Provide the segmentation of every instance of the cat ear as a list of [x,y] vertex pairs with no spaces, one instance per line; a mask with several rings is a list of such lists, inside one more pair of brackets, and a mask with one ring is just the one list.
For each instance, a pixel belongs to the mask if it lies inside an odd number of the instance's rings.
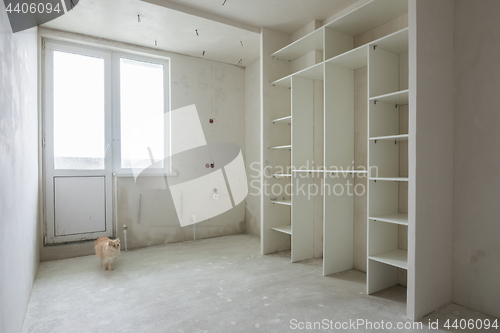
[[112,245],[113,242],[110,240],[109,242],[108,240],[108,245]]
[[120,239],[119,238],[114,241],[117,241],[119,243],[120,243]]

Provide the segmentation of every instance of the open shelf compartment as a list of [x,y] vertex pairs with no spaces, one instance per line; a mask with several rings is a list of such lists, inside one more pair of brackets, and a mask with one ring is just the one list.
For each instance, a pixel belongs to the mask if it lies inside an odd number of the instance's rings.
[[293,60],[312,51],[323,51],[323,30],[324,29],[320,28],[286,46],[270,55],[281,60]]
[[292,226],[290,225],[285,225],[283,226],[271,227],[271,229],[279,232],[291,235],[292,233]]
[[407,269],[407,251],[400,249],[396,249],[394,250],[388,251],[380,254],[369,256],[369,260],[373,260],[389,265],[404,269]]

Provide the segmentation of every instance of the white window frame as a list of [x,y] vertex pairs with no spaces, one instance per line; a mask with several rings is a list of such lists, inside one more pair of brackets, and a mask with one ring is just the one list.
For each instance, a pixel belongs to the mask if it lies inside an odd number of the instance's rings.
[[[112,137],[112,171],[115,176],[133,176],[133,170],[130,168],[121,168],[121,162],[120,103],[120,58],[124,58],[163,65],[164,95],[164,112],[165,116],[164,137],[164,155],[166,162],[163,169],[158,169],[154,170],[150,169],[142,171],[144,175],[164,175],[171,176],[176,174],[172,169],[172,159],[170,158],[171,146],[171,122],[170,107],[171,103],[170,96],[170,82],[171,62],[170,58],[147,54],[128,52],[125,50],[118,50],[97,45],[91,45],[75,42],[60,41],[56,39],[46,38],[42,38],[42,44],[46,42],[68,48],[73,48],[89,52],[98,52],[111,54],[111,96],[106,95],[107,101],[111,103],[111,123],[105,124],[107,132],[110,129]],[[45,77],[45,72],[43,80],[44,84],[43,90],[52,89],[46,82]],[[43,130],[47,131],[44,124]]]

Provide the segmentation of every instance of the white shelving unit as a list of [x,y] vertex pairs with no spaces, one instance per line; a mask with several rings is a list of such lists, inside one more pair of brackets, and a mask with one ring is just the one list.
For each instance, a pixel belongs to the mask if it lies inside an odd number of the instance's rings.
[[[293,186],[310,185],[321,177],[325,186],[335,186],[359,176],[366,176],[367,188],[367,236],[366,270],[368,295],[397,284],[407,285],[407,316],[414,321],[452,299],[449,284],[450,202],[442,199],[425,202],[425,198],[434,193],[447,197],[451,191],[449,181],[450,156],[438,167],[424,158],[435,159],[441,151],[450,151],[449,133],[453,130],[443,122],[453,113],[448,85],[452,72],[448,65],[453,45],[445,42],[453,39],[451,23],[441,19],[453,12],[452,4],[428,1],[418,6],[408,6],[408,0],[367,0],[364,4],[292,43],[289,35],[267,28],[262,28],[260,70],[261,161],[262,170],[285,165],[300,167],[306,159],[320,158],[317,147],[313,156],[314,147],[323,135],[325,172],[319,172],[310,166],[298,171],[280,171],[291,177],[270,177],[274,183],[293,181]],[[263,254],[292,249],[292,262],[309,258],[323,250],[323,273],[327,275],[353,267],[353,198],[345,195],[318,195],[309,201],[302,195],[292,195],[291,206],[272,204],[270,195],[264,193],[267,178],[262,175],[261,216],[261,241]],[[355,99],[355,126],[364,126],[359,113],[367,111],[367,138],[356,127],[356,140],[356,158],[364,163],[361,151],[367,150],[367,175],[360,172],[344,173],[328,166],[351,167],[353,152],[353,95]],[[369,39],[397,26],[405,26],[405,18],[410,26],[362,45],[360,41]],[[323,199],[323,240],[316,224],[321,213],[317,199]],[[355,199],[357,227],[360,212],[364,210],[364,198]],[[279,151],[266,148],[289,144],[283,139],[290,134],[292,148]],[[274,126],[288,121],[279,119],[292,115],[291,126]],[[356,249],[365,236],[361,233],[355,233]],[[443,75],[430,78],[428,74],[443,70]],[[357,267],[363,269],[364,262],[356,255]],[[418,53],[418,57],[408,57],[408,49]],[[322,125],[317,110],[322,108],[324,113]],[[426,89],[411,89],[425,84]],[[443,205],[443,209],[432,209],[436,205]],[[322,96],[318,96],[320,86],[322,81]],[[355,178],[359,185],[366,181]],[[353,85],[353,71],[357,79]],[[421,267],[434,267],[431,271]],[[436,125],[436,119],[444,121]]]
[[401,282],[400,277],[405,276],[408,265],[407,238],[403,242],[401,235],[407,234],[408,222],[408,143],[409,139],[408,128],[408,105],[409,101],[408,78],[408,29],[404,29],[369,44],[368,52],[368,106],[368,160],[370,173],[368,185],[367,248],[368,255],[367,274],[367,293],[371,294]]
[[[356,177],[368,177],[368,222],[367,289],[370,294],[398,282],[398,270],[407,269],[407,251],[399,242],[400,228],[408,227],[408,215],[401,203],[407,200],[408,174],[400,170],[408,170],[407,146],[409,140],[407,107],[409,102],[408,77],[408,27],[355,48],[355,37],[408,13],[408,2],[404,0],[372,0],[290,44],[286,45],[286,37],[278,34],[263,35],[263,55],[269,57],[264,60],[263,95],[263,119],[269,119],[266,112],[273,112],[273,107],[290,102],[291,116],[270,119],[273,124],[291,124],[291,145],[270,146],[269,149],[290,149],[292,172],[282,176],[274,174],[276,178],[290,178],[294,186],[313,185],[315,177],[322,177],[323,184],[323,274],[328,275],[354,268],[354,195],[330,193],[327,189],[354,183]],[[309,195],[294,191],[290,200],[291,225],[275,222],[273,213],[263,212],[262,231],[263,254],[283,250],[283,245],[277,235],[290,235],[291,262],[312,258],[314,254],[314,204]],[[353,170],[355,143],[355,70],[368,67],[367,95],[368,121],[368,165],[378,169]],[[319,171],[307,167],[314,158],[314,140],[313,111],[315,106],[314,87],[322,80],[324,137],[323,165],[327,170]],[[263,141],[274,135],[264,129]],[[269,46],[271,42],[280,45],[272,51]],[[264,153],[263,164],[269,162]],[[272,97],[272,103],[266,104]]]
[[[286,175],[274,174],[275,178],[290,178],[294,186],[309,185],[314,182],[314,177],[321,176],[324,182],[324,190],[353,181],[359,175],[367,176],[368,170],[352,170],[354,155],[354,71],[375,62],[370,58],[374,50],[399,54],[408,49],[408,29],[401,30],[367,44],[354,48],[354,37],[407,13],[409,4],[405,1],[383,0],[372,0],[296,41],[270,53],[273,63],[273,73],[286,73],[282,69],[299,58],[308,57],[314,61],[309,67],[291,71],[272,80],[273,94],[283,102],[284,89],[290,90],[291,115],[272,120],[273,124],[291,124],[291,145],[269,146],[270,150],[290,149],[292,172]],[[353,196],[328,194],[326,190],[323,199],[323,274],[327,275],[353,268],[353,219],[354,201]],[[399,116],[386,123],[385,116],[393,114],[398,105],[408,104],[408,88],[400,89],[398,80],[398,86],[391,85],[393,67],[389,66],[389,79],[384,79],[379,89],[372,87],[369,91],[369,101],[378,107],[380,116],[372,118],[378,123],[369,137],[369,143],[388,151],[398,150],[398,142],[408,142],[408,135],[390,127],[398,125]],[[291,239],[292,262],[313,258],[313,204],[309,197],[299,193],[293,193],[290,203],[291,207],[291,224],[289,232]],[[324,165],[327,171],[309,170],[303,167],[313,160],[313,137],[314,81],[323,81],[324,105]],[[400,166],[394,157],[380,165],[380,173],[372,175],[371,183],[385,183],[392,181],[391,187],[409,179],[400,176],[395,168]],[[274,232],[283,232],[281,227],[269,224],[264,213],[263,228],[269,228]],[[272,249],[264,231],[263,248]],[[382,73],[374,71],[373,77],[381,77]],[[310,173],[310,177],[304,177],[304,173]],[[385,59],[381,55],[379,63]],[[391,64],[392,58],[386,61]]]

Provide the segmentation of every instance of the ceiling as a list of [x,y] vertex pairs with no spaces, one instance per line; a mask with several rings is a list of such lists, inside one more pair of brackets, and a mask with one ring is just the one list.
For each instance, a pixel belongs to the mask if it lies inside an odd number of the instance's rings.
[[213,13],[258,27],[266,27],[290,34],[296,31],[313,20],[318,20],[323,21],[345,8],[359,1],[357,0],[226,0],[223,6],[224,0],[158,0],[157,2],[182,4],[189,7],[200,9],[209,13]]
[[294,32],[314,19],[323,20],[357,2],[359,0],[227,0],[223,6],[224,0],[81,0],[73,10],[62,16],[43,25],[45,27],[114,40],[232,64],[246,66],[259,58],[260,30],[262,26],[288,33]]

